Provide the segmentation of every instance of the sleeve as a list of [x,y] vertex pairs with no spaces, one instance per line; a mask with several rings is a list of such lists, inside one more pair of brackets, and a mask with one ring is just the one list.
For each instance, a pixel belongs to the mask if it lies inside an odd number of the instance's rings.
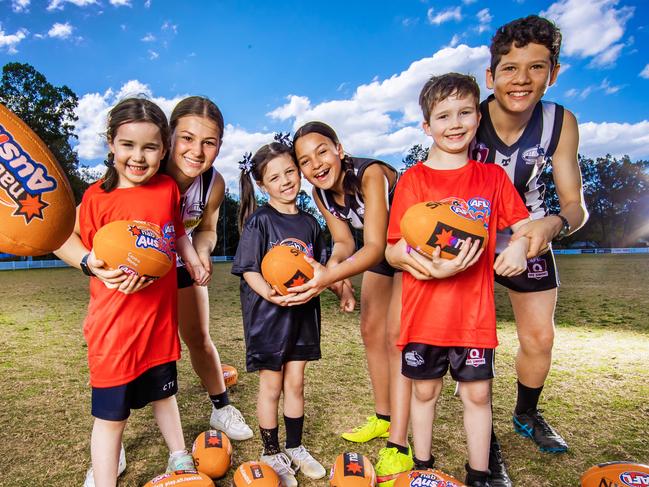
[[265,240],[261,229],[256,225],[257,220],[253,218],[248,220],[242,231],[234,259],[231,273],[241,277],[246,272],[257,272],[261,273],[261,262],[265,252]]
[[421,201],[416,196],[412,189],[413,178],[410,169],[401,177],[395,189],[395,193],[390,210],[388,228],[387,240],[389,244],[394,244],[399,241],[402,237],[400,229],[400,222],[403,215],[409,207]]
[[500,196],[497,205],[498,210],[497,229],[500,230],[510,227],[514,224],[529,217],[529,212],[508,176],[500,167],[494,166],[499,169],[499,178]]

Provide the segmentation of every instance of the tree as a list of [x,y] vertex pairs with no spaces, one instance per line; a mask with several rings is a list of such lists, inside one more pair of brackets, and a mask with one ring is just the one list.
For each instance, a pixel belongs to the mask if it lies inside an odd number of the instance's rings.
[[52,152],[67,176],[78,202],[87,185],[80,177],[78,171],[78,157],[69,142],[76,137],[74,133],[74,124],[78,119],[75,113],[78,102],[78,96],[66,85],[57,87],[48,82],[44,75],[28,64],[18,63],[8,63],[3,68],[0,83],[0,102],[22,119],[39,136]]
[[425,161],[428,157],[429,149],[424,147],[420,144],[416,144],[410,148],[406,156],[401,160],[404,164],[405,168],[404,170],[408,169],[413,166],[420,161]]
[[224,199],[221,205],[217,225],[218,242],[212,254],[217,255],[231,256],[235,255],[239,240],[238,220],[239,202],[230,192],[228,188],[226,188]]

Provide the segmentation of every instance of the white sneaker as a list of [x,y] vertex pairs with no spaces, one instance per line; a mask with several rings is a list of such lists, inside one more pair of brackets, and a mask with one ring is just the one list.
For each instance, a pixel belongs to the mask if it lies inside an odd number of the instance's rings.
[[174,453],[169,455],[168,463],[166,473],[182,470],[196,471],[194,460],[191,454],[189,454],[187,450],[183,450],[185,451]]
[[[118,468],[117,475],[118,477],[125,471],[126,467],[125,451],[122,443],[121,447],[118,462]],[[95,483],[93,471],[92,466],[87,470],[86,476],[83,487],[95,487]]]
[[295,471],[300,470],[307,477],[313,479],[318,479],[323,478],[326,474],[326,470],[308,451],[303,444],[295,448],[286,448],[285,451],[290,460],[295,467]]
[[297,487],[298,483],[295,477],[295,472],[291,467],[291,461],[285,453],[281,452],[273,455],[262,455],[260,459],[263,462],[269,465],[278,475],[281,481],[282,487]]
[[212,428],[222,431],[231,439],[240,441],[249,439],[253,437],[253,433],[251,429],[246,423],[242,415],[238,409],[231,405],[228,405],[219,409],[213,408],[210,420],[210,424]]

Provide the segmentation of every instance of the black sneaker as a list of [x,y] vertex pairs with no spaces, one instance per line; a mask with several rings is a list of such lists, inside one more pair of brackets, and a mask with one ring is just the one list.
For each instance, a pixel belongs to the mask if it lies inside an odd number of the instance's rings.
[[568,446],[564,439],[546,422],[538,409],[531,409],[524,413],[513,415],[513,423],[515,431],[522,436],[532,439],[537,445],[541,451],[552,453],[562,453],[567,451]]
[[466,486],[469,487],[492,487],[496,484],[491,483],[489,480],[484,481],[480,480],[475,480],[471,482],[465,481]]
[[489,479],[489,471],[478,471],[471,469],[468,463],[464,465],[467,472],[464,483],[468,487],[493,487],[493,486]]
[[491,474],[489,478],[491,487],[513,487],[512,482],[508,475],[502,454],[501,448],[497,439],[493,436],[490,446],[489,463],[489,467]]

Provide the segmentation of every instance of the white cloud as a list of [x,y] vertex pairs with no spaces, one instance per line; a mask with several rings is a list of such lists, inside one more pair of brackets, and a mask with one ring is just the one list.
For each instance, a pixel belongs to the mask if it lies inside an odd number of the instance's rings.
[[149,33],[147,33],[141,40],[141,41],[146,42],[152,42],[156,40],[156,38],[153,34]]
[[65,39],[70,37],[72,33],[73,27],[67,22],[63,24],[61,23],[54,23],[50,30],[48,32],[48,36],[52,38],[56,38]]
[[490,22],[493,20],[493,16],[490,13],[489,9],[487,8],[481,10],[476,14],[479,24],[476,29],[479,34],[486,31],[491,30]]
[[614,86],[610,84],[609,80],[606,77],[602,82],[599,87],[602,90],[607,94],[614,94],[616,93],[626,86],[627,85],[620,85]]
[[600,123],[588,122],[579,124],[580,140],[579,153],[588,157],[597,157],[610,154],[616,157],[628,154],[632,159],[645,158],[649,157],[649,120],[644,120],[635,124],[627,123],[604,122]]
[[634,8],[627,6],[616,8],[620,0],[559,0],[553,4],[545,11],[540,14],[556,22],[561,29],[563,37],[562,51],[569,56],[577,56],[582,58],[593,57],[592,66],[599,67],[609,65],[615,62],[623,46],[619,42],[624,35],[626,22],[633,16]]
[[150,8],[151,4],[151,0],[145,0],[144,4],[145,8]]
[[410,27],[418,24],[419,20],[418,18],[403,18],[401,22],[404,27]]
[[122,6],[126,6],[131,7],[131,1],[129,0],[109,0],[109,3],[114,6],[118,7]]
[[433,8],[428,9],[427,15],[429,23],[437,25],[453,20],[458,21],[462,20],[461,7],[455,7],[444,10],[436,14]]
[[161,29],[164,31],[169,30],[173,32],[175,35],[177,32],[177,26],[176,24],[172,24],[170,21],[166,21],[162,24]]
[[454,34],[452,38],[447,47],[455,48],[460,42],[463,36],[458,34]]
[[151,60],[155,60],[159,58],[159,53],[153,50],[148,50],[149,59]]
[[70,3],[79,7],[84,7],[93,4],[97,4],[97,0],[50,0],[46,10],[50,11],[58,9],[63,9],[65,4],[66,3]]
[[21,41],[25,39],[29,31],[23,28],[22,28],[17,31],[13,34],[5,34],[5,33],[0,24],[0,49],[5,49],[8,54],[13,54],[17,53],[17,46]]
[[640,76],[646,79],[649,79],[649,64],[646,64],[644,68],[639,75]]
[[484,90],[484,69],[489,60],[489,52],[486,46],[471,48],[465,45],[461,45],[454,48],[444,48],[433,55],[414,62],[404,71],[383,80],[375,80],[367,84],[360,85],[349,99],[332,100],[313,105],[307,96],[289,95],[287,103],[271,111],[267,116],[277,120],[293,120],[293,130],[309,120],[321,120],[335,127],[347,150],[353,153],[371,155],[402,154],[415,143],[426,143],[426,137],[418,127],[422,117],[418,101],[419,92],[424,83],[433,75],[454,71],[477,75]]
[[579,94],[579,90],[573,88],[568,90],[567,90],[564,95],[565,96],[568,98],[572,98],[578,95]]
[[12,9],[15,13],[19,13],[23,12],[27,10],[31,2],[31,0],[12,0]]
[[462,0],[462,3],[466,5],[469,5],[477,2],[477,0]]

